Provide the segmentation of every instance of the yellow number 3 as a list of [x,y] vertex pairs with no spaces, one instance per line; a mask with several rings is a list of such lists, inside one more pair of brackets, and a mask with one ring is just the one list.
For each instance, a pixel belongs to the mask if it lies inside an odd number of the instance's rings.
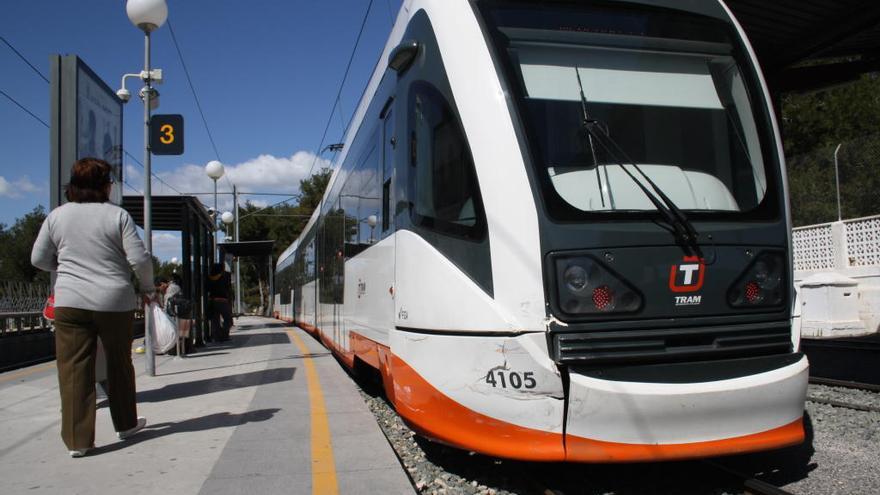
[[175,139],[174,136],[174,127],[169,124],[165,124],[160,127],[160,132],[164,134],[159,138],[160,142],[167,145],[173,143]]

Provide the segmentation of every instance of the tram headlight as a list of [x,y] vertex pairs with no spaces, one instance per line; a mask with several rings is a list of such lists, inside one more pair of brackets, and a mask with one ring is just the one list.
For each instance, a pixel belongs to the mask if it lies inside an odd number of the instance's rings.
[[555,269],[558,305],[563,313],[574,316],[635,312],[642,308],[642,297],[635,289],[595,258],[586,255],[574,257],[561,257],[555,259]]
[[784,297],[783,282],[783,257],[781,253],[763,251],[728,290],[728,303],[734,307],[760,307],[775,306],[781,304]]
[[577,293],[582,291],[588,285],[588,274],[586,269],[579,265],[572,265],[565,269],[563,276],[564,282],[566,287],[569,291]]

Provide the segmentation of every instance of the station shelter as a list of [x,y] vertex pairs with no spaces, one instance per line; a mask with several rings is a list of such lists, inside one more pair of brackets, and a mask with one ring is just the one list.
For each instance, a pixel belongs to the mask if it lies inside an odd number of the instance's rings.
[[[213,219],[197,197],[180,195],[178,196],[152,196],[152,231],[176,231],[181,233],[181,264],[179,271],[182,281],[182,293],[193,302],[193,317],[195,321],[192,332],[196,345],[203,345],[209,330],[206,290],[207,280],[213,258]],[[131,215],[138,226],[143,227],[144,222],[143,207],[143,196],[124,196],[122,206]]]

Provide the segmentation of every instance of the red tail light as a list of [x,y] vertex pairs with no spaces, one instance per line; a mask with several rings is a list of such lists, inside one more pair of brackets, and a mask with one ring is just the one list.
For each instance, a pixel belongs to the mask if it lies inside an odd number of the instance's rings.
[[763,252],[756,259],[743,273],[733,285],[728,289],[728,301],[732,307],[752,307],[756,308],[781,305],[784,299],[785,289],[783,282],[785,280],[784,259],[781,253],[771,252]]
[[607,286],[602,286],[593,290],[592,297],[592,301],[595,307],[600,311],[612,310],[614,306],[614,295],[612,290]]
[[761,302],[763,299],[762,291],[758,283],[751,280],[745,287],[745,297],[749,304],[755,304]]

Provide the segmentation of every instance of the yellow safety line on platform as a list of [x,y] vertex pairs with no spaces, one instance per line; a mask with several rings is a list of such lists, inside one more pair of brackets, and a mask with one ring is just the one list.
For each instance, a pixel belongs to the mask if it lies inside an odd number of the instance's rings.
[[326,413],[325,405],[319,378],[313,362],[312,354],[298,335],[293,330],[287,330],[288,335],[301,352],[306,372],[310,402],[311,428],[312,486],[312,494],[338,494],[338,489],[335,466],[328,419]]
[[55,361],[45,364],[23,370],[0,376],[0,383],[4,383],[28,376],[39,372],[44,371],[55,368]]

